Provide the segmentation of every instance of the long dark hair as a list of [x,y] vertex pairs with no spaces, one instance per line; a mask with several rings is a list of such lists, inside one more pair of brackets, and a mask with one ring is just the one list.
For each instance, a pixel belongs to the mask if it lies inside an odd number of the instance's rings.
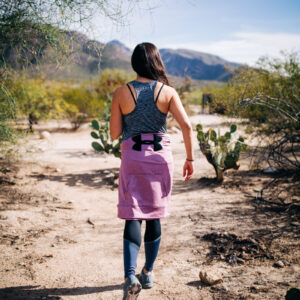
[[151,79],[160,81],[166,84],[166,85],[170,85],[166,72],[165,67],[162,60],[159,52],[156,46],[152,43],[144,42],[146,43],[141,43],[136,46],[131,57],[131,64],[133,69],[139,76]]

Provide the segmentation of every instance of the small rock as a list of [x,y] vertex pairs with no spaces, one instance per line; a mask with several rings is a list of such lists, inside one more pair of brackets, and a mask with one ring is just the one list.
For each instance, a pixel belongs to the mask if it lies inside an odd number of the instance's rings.
[[44,131],[40,132],[40,136],[39,134],[40,139],[52,140],[51,139],[51,134],[47,131]]
[[61,173],[62,170],[60,168],[56,168],[55,170],[56,172]]
[[199,273],[200,280],[205,283],[211,285],[217,284],[223,282],[223,280],[221,276],[217,270],[208,269],[206,270],[201,270]]
[[263,168],[263,172],[268,174],[277,172],[279,170],[277,168],[270,166],[272,167],[268,167],[264,169]]
[[112,172],[110,173],[106,175],[105,174],[105,178],[109,179],[110,178],[114,178],[114,174]]
[[275,267],[282,268],[285,266],[283,262],[280,260],[279,260],[275,262],[274,265]]
[[19,263],[20,266],[25,266],[27,265],[23,262]]
[[221,291],[228,292],[228,287],[225,285],[223,285],[221,289],[223,290]]

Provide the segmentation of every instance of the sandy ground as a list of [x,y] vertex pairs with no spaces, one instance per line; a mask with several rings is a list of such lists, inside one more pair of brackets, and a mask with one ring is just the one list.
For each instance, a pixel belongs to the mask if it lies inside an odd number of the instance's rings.
[[[2,180],[0,198],[0,226],[1,230],[0,249],[0,299],[122,299],[123,271],[122,240],[124,221],[117,218],[117,186],[106,176],[112,172],[117,173],[121,161],[117,158],[94,152],[91,147],[90,129],[86,126],[76,132],[53,132],[50,141],[40,140],[37,135],[31,137],[25,158],[15,166],[1,167]],[[162,241],[155,267],[155,286],[149,290],[142,290],[139,299],[283,299],[288,289],[300,286],[299,250],[299,221],[294,211],[279,211],[258,201],[255,190],[272,179],[270,175],[257,171],[249,171],[247,158],[242,157],[240,170],[227,171],[225,182],[218,186],[214,181],[214,170],[199,150],[195,132],[195,176],[188,182],[183,182],[182,171],[185,155],[181,133],[173,133],[171,138],[175,167],[171,217],[162,219]],[[199,278],[199,271],[205,269],[216,271],[221,275],[223,282],[213,286],[202,283]],[[197,115],[190,118],[194,124],[200,121],[206,126],[222,127],[224,119],[216,116]],[[139,252],[137,274],[144,263],[144,245]],[[273,264],[282,260],[282,265],[277,267]],[[145,225],[143,221],[142,230],[144,235]]]

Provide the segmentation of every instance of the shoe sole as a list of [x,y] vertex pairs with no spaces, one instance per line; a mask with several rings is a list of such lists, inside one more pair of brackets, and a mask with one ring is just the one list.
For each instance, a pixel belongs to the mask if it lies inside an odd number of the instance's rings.
[[133,300],[137,299],[139,295],[142,288],[141,284],[137,283],[134,283],[128,287],[127,290],[127,295],[126,300]]
[[145,285],[141,287],[144,289],[150,289],[154,286],[152,285]]

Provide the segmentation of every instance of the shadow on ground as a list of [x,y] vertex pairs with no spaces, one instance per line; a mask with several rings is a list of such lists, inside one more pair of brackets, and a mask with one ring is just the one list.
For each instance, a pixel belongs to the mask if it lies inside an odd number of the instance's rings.
[[178,180],[174,180],[173,185],[172,194],[176,195],[181,193],[190,192],[197,190],[202,190],[207,188],[212,189],[217,187],[221,185],[221,184],[216,182],[215,178],[211,178],[203,177],[199,179],[197,178],[192,178],[188,181],[186,182],[182,179]]
[[93,170],[93,171],[76,174],[72,173],[64,174],[60,175],[52,174],[47,175],[43,174],[34,174],[29,177],[35,178],[40,181],[45,180],[63,182],[67,185],[72,187],[75,186],[85,186],[93,188],[106,187],[110,186],[111,187],[115,187],[113,181],[118,178],[119,168],[108,168],[110,169]]
[[117,285],[110,285],[95,287],[86,287],[64,288],[45,288],[37,289],[40,285],[34,286],[17,286],[6,288],[0,289],[0,299],[18,300],[19,299],[28,300],[45,299],[49,300],[50,299],[62,299],[58,296],[74,296],[91,294],[122,289],[122,283]]

